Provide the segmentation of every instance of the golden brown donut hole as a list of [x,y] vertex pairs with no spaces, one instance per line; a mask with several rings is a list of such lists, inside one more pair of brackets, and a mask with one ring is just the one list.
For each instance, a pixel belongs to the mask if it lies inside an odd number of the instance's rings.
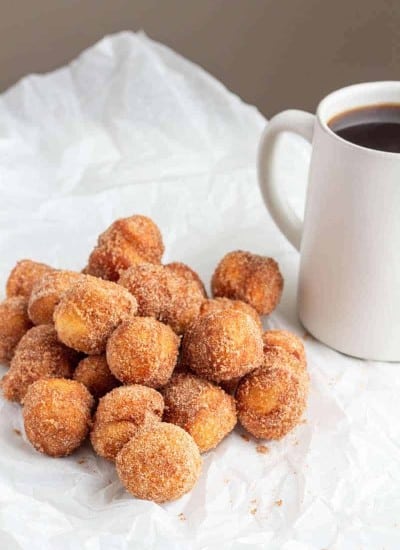
[[106,355],[110,370],[117,379],[126,384],[141,384],[156,388],[160,387],[167,383],[173,372],[177,359],[180,340],[170,327],[150,317],[136,317],[121,324],[108,339]]
[[236,424],[236,412],[234,399],[217,386],[194,375],[181,373],[174,376],[163,390],[165,404],[164,421],[175,424],[186,430],[193,438],[199,448],[200,452],[205,452],[215,447],[232,431]]
[[116,387],[120,385],[120,383],[112,374],[107,363],[105,355],[94,355],[86,357],[79,362],[73,374],[73,379],[85,385],[94,398],[99,399]]
[[60,341],[72,348],[90,355],[98,355],[105,351],[107,340],[118,325],[124,320],[135,315],[137,310],[137,303],[135,299],[126,289],[115,283],[86,275],[71,287],[62,297],[54,312],[54,322],[58,337]]
[[132,266],[122,274],[119,283],[126,288],[136,297],[138,304],[138,314],[142,316],[151,316],[164,323],[168,324],[178,334],[183,334],[194,320],[198,317],[201,305],[204,299],[204,295],[197,282],[162,265],[143,264]]
[[51,324],[53,321],[54,310],[63,295],[71,286],[83,277],[80,273],[64,270],[55,270],[43,275],[33,286],[29,301],[28,309],[29,317],[35,325],[44,324]]
[[85,387],[77,381],[62,379],[43,379],[33,383],[29,388],[25,397],[23,413],[25,431],[28,439],[37,451],[53,457],[59,457],[69,455],[82,444],[90,428],[91,416],[91,409],[93,405],[93,398]]
[[308,377],[305,372],[298,370],[299,362],[282,349],[278,354],[274,352],[268,356],[267,364],[245,376],[239,383],[236,393],[236,404],[240,423],[256,438],[281,439],[299,423],[306,406],[308,390]]
[[145,262],[160,263],[164,248],[161,233],[156,224],[147,216],[135,215],[130,217],[118,219],[104,232],[100,235],[96,246],[89,257],[88,264],[84,271],[89,274],[112,281],[117,281],[122,272],[132,265]]
[[291,332],[284,330],[268,330],[263,333],[264,354],[267,354],[271,351],[279,349],[283,349],[284,350],[298,360],[305,369],[306,367],[306,357],[304,345],[301,339]]
[[27,331],[32,327],[32,323],[28,315],[27,310],[28,302],[26,297],[22,296],[14,296],[3,301],[0,305],[0,363],[7,364],[13,357],[16,346]]
[[95,415],[93,428],[91,434],[91,442],[97,454],[109,460],[114,460],[117,454],[136,432],[141,427],[160,421],[163,413],[164,403],[162,396],[154,389],[138,385],[118,387],[105,395],[100,401]]
[[53,268],[43,263],[33,261],[28,259],[18,261],[12,270],[8,278],[6,285],[6,291],[7,297],[22,296],[29,298],[35,283],[44,275],[54,270]]
[[260,328],[262,330],[262,324],[260,316],[254,308],[248,304],[240,300],[235,300],[227,298],[219,297],[221,298],[208,299],[203,302],[200,309],[200,316],[206,315],[213,312],[217,311],[226,310],[235,310],[240,311],[249,315],[253,318]]
[[261,315],[269,314],[275,309],[280,300],[283,288],[283,280],[277,262],[273,259],[243,251],[234,251],[225,255],[218,265],[213,275],[211,284],[214,297],[223,297],[241,300],[249,304]]
[[33,382],[43,378],[70,378],[78,359],[78,354],[58,341],[56,331],[52,325],[40,325],[32,328],[23,336],[17,346],[8,371],[1,382],[4,397],[9,400],[21,402],[24,398],[28,388]]
[[121,481],[128,491],[135,497],[160,503],[177,499],[192,489],[200,475],[202,462],[198,448],[192,437],[177,425],[161,422],[139,430],[122,449],[117,456],[116,461],[117,472]]
[[185,279],[189,282],[194,282],[198,287],[203,296],[207,298],[207,295],[204,284],[201,279],[199,275],[189,266],[181,262],[172,262],[168,264],[165,264],[165,268],[169,269],[169,270]]
[[263,351],[262,334],[259,326],[250,315],[237,310],[221,310],[198,318],[186,333],[183,340],[182,347],[183,362],[199,376],[217,382],[228,380],[242,376],[261,365],[263,360]]

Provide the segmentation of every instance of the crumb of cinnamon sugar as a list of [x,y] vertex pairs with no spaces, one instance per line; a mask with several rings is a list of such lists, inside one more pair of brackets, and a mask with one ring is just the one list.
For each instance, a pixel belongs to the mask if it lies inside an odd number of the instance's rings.
[[240,436],[244,441],[248,442],[250,441],[250,437],[246,434],[242,433],[244,434],[240,434]]
[[250,502],[250,504],[257,504],[257,499],[255,498],[256,499],[252,499]]
[[306,331],[303,335],[303,340],[305,340],[309,339],[311,335]]
[[282,499],[278,499],[280,500],[276,500],[275,503],[276,505],[280,507],[280,505],[281,507],[283,503]]
[[86,458],[82,458],[78,460],[78,464],[84,464],[86,462]]
[[15,428],[14,430],[13,428],[13,432],[18,436],[21,436],[22,434],[20,430]]
[[183,513],[179,513],[181,514],[178,514],[178,516],[181,521],[185,521],[186,519],[185,515]]
[[303,419],[298,423],[301,424],[306,424],[307,423],[307,419]]
[[263,454],[267,454],[269,452],[269,448],[265,445],[259,444],[261,445],[257,445],[256,448],[257,453]]
[[223,480],[224,484],[227,484],[231,481],[228,479],[224,479],[224,482]]
[[257,513],[257,508],[255,507],[256,508],[252,508],[250,511],[251,514],[254,515]]

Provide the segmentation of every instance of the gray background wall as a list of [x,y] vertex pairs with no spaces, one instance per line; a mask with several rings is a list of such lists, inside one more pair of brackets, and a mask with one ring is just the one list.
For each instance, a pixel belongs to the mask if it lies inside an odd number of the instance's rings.
[[151,37],[165,43],[205,68],[248,102],[256,105],[267,117],[287,107],[314,109],[319,98],[327,92],[348,83],[378,79],[400,79],[400,0],[25,0],[3,1],[0,28],[0,91],[6,88],[27,73],[48,71],[72,59],[82,50],[106,34],[121,30],[143,30]]

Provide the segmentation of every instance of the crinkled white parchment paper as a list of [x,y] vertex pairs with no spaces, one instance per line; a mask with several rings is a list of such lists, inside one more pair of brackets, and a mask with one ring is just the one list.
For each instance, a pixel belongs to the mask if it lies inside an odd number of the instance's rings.
[[[298,256],[274,226],[261,201],[256,182],[255,161],[257,143],[265,121],[256,109],[245,104],[204,71],[141,34],[124,33],[103,39],[67,67],[44,76],[29,76],[0,97],[0,284],[4,282],[11,267],[19,258],[30,257],[59,267],[82,268],[99,232],[118,217],[142,212],[154,218],[163,231],[167,250],[165,260],[182,260],[196,268],[207,282],[217,261],[228,250],[242,248],[275,257],[280,263],[286,282],[283,300],[277,311],[265,322],[265,326],[288,328],[303,336],[304,331],[295,317],[295,296]],[[306,422],[281,442],[266,443],[270,452],[258,454],[255,442],[242,440],[239,429],[205,457],[202,477],[192,493],[178,501],[163,506],[133,499],[122,488],[110,463],[94,456],[88,444],[68,459],[50,459],[35,452],[24,437],[19,406],[0,400],[0,548],[39,550],[202,549],[389,549],[400,548],[400,371],[398,365],[362,362],[336,353],[308,337],[306,341],[312,384]],[[295,138],[283,140],[278,168],[294,203],[302,208],[309,150],[306,144]]]

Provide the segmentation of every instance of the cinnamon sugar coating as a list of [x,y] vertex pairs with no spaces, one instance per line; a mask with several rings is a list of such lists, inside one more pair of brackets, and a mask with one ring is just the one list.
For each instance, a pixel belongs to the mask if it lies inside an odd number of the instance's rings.
[[136,432],[141,427],[161,421],[164,405],[163,397],[154,389],[138,385],[132,385],[117,388],[101,398],[95,415],[93,428],[91,432],[91,441],[96,453],[109,460],[114,460],[117,454]]
[[97,355],[104,352],[107,340],[118,325],[124,320],[135,315],[137,310],[137,304],[135,298],[125,289],[115,283],[86,275],[72,286],[63,295],[54,312],[54,322],[58,337],[62,342],[72,348],[90,355]]
[[242,376],[261,365],[263,360],[263,351],[262,334],[259,326],[250,315],[237,310],[222,310],[207,314],[197,319],[186,333],[182,343],[182,352],[183,362],[188,365],[190,369],[200,376],[216,382],[220,382]]
[[114,377],[109,368],[104,354],[102,355],[94,355],[86,357],[79,362],[73,374],[73,379],[82,383],[89,391],[93,397],[97,399],[102,397],[116,387],[120,385],[120,382]]
[[89,430],[91,421],[91,409],[93,405],[93,398],[85,387],[77,381],[62,379],[44,379],[34,382],[29,388],[25,397],[23,413],[25,431],[28,439],[37,451],[53,457],[59,457],[69,455],[82,444]]
[[164,422],[160,422],[152,426],[139,430],[117,455],[116,462],[117,472],[126,489],[135,497],[160,503],[177,499],[192,489],[200,475],[202,460],[197,446],[193,439],[188,433],[178,426]]
[[138,265],[132,266],[124,272],[122,274],[118,282],[121,285],[134,295],[138,304],[138,315],[145,317],[150,316],[156,319],[160,319],[165,308],[165,304],[173,298],[169,289],[168,279],[173,276],[162,266],[145,263]]
[[284,350],[290,354],[302,364],[305,369],[306,367],[306,358],[305,349],[302,340],[294,334],[285,330],[268,330],[263,333],[264,353],[266,354],[270,351],[280,349]]
[[204,299],[204,295],[197,282],[164,266],[148,264],[133,265],[121,275],[119,283],[126,288],[136,297],[138,304],[138,314],[142,316],[150,316],[169,325],[178,334],[183,334],[199,314],[201,304]]
[[217,298],[204,300],[201,305],[200,312],[200,316],[216,311],[227,310],[236,310],[240,311],[249,315],[254,319],[262,330],[262,324],[260,316],[254,308],[248,304],[240,300],[235,300],[222,297]]
[[[177,499],[192,489],[200,474],[202,460],[200,454],[216,447],[234,428],[238,420],[256,438],[280,439],[298,424],[306,406],[309,383],[305,351],[301,339],[285,330],[263,330],[260,315],[269,314],[279,304],[284,280],[274,259],[239,250],[228,253],[215,269],[211,283],[213,299],[208,299],[204,284],[192,268],[181,262],[161,263],[164,247],[161,233],[156,224],[146,216],[136,215],[116,220],[101,234],[82,273],[56,269],[31,260],[21,260],[13,269],[7,282],[7,300],[0,305],[0,362],[11,361],[10,368],[0,383],[5,398],[23,403],[26,436],[37,450],[51,456],[69,455],[82,443],[89,432],[92,445],[98,455],[115,462],[119,478],[132,496],[160,503]],[[91,414],[95,404],[97,408],[92,421]]]
[[236,402],[239,421],[255,438],[276,439],[281,439],[298,424],[306,407],[308,388],[308,374],[299,367],[299,361],[282,349],[267,354],[264,365],[244,377],[239,383],[236,393]]
[[12,359],[16,347],[24,334],[32,327],[32,323],[28,316],[27,309],[28,302],[26,297],[22,296],[14,296],[3,301],[0,305],[0,363],[7,364]]
[[117,379],[126,384],[141,384],[152,387],[157,388],[166,384],[171,376],[177,360],[180,340],[170,327],[150,317],[137,317],[122,323],[112,334],[107,343],[107,361],[111,371]]
[[73,350],[68,348],[58,340],[54,327],[50,325],[39,325],[28,330],[17,346],[8,371],[1,381],[4,396],[7,400],[22,402],[29,387],[33,382],[43,378],[70,378],[78,359],[78,354]]
[[22,296],[29,298],[34,284],[38,280],[45,274],[55,270],[53,268],[43,263],[37,262],[27,259],[19,260],[12,270],[8,278],[6,285],[6,291],[7,297]]
[[270,314],[279,303],[283,288],[283,279],[276,261],[270,258],[243,251],[234,251],[225,255],[218,265],[213,275],[211,284],[214,297],[223,297],[241,300],[249,304],[261,315]]
[[172,262],[165,265],[165,269],[166,268],[177,274],[181,276],[190,282],[195,282],[202,293],[204,297],[207,297],[206,289],[199,275],[189,266],[181,262]]
[[122,272],[132,265],[143,262],[160,263],[164,249],[162,237],[159,228],[149,217],[138,215],[128,217],[116,220],[109,228],[100,235],[96,246],[89,257],[88,264],[84,271],[89,274],[112,281],[117,281]]
[[71,286],[82,278],[82,274],[65,270],[54,270],[44,274],[41,278],[37,280],[33,286],[29,301],[28,312],[30,318],[35,325],[52,323],[54,310],[63,295]]
[[232,431],[236,424],[236,412],[234,399],[220,388],[212,383],[193,375],[183,374],[174,375],[163,391],[165,403],[164,421],[178,425],[190,434],[198,446],[201,453],[216,447],[226,435]]

